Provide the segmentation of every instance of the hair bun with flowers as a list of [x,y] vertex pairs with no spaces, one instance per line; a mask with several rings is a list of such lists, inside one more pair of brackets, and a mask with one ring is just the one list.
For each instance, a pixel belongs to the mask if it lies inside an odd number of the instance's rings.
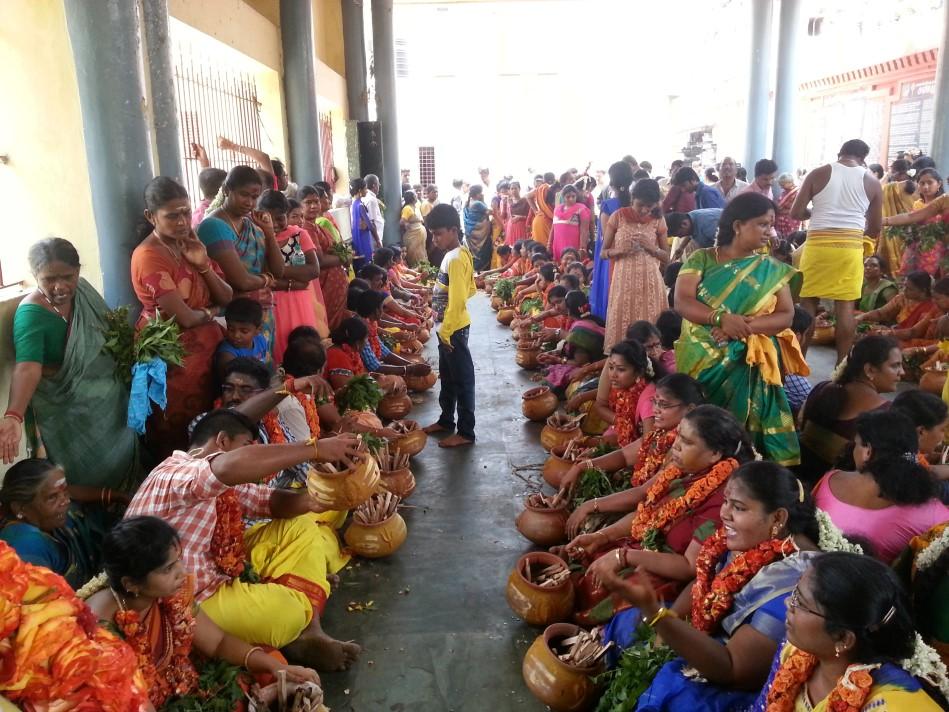
[[918,631],[915,635],[915,643],[913,655],[898,664],[909,673],[928,682],[940,691],[945,698],[949,699],[949,672],[939,653],[925,642]]
[[820,550],[826,552],[832,552],[836,551],[853,553],[861,555],[865,553],[862,547],[849,541],[831,519],[827,512],[819,508],[815,508],[815,515],[819,530],[819,537],[817,545]]

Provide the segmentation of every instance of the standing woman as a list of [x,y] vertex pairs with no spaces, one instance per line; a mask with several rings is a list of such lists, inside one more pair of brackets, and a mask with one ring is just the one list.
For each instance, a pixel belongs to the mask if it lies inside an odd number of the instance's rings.
[[142,307],[137,330],[158,313],[164,318],[172,317],[181,329],[181,342],[186,354],[182,366],[169,368],[166,381],[167,407],[151,416],[147,426],[147,439],[154,455],[162,459],[176,449],[186,449],[188,438],[186,428],[195,415],[211,408],[216,393],[212,368],[213,354],[224,335],[214,316],[232,300],[233,290],[223,278],[219,266],[209,259],[207,250],[190,226],[190,202],[186,189],[171,178],[159,176],[153,179],[144,190],[144,216],[150,230],[131,255],[131,284]]
[[609,167],[610,187],[613,195],[601,203],[599,217],[596,224],[597,234],[594,249],[594,264],[590,295],[591,313],[605,320],[606,316],[612,269],[611,262],[602,255],[603,238],[609,217],[620,208],[629,206],[631,202],[630,189],[632,182],[632,170],[627,162],[621,160]]
[[472,254],[475,272],[480,272],[490,268],[493,253],[491,213],[488,207],[483,201],[483,189],[480,184],[471,185],[463,211],[464,232],[467,245]]
[[380,239],[376,231],[376,227],[369,215],[367,207],[363,199],[367,196],[368,190],[365,180],[358,177],[350,181],[350,193],[352,197],[351,213],[352,231],[352,246],[354,253],[353,269],[357,272],[363,267],[371,262],[374,245],[381,246]]
[[266,211],[256,211],[256,203],[262,192],[262,182],[257,170],[241,164],[231,169],[224,184],[224,201],[221,207],[208,214],[198,229],[198,238],[207,247],[208,255],[220,265],[227,283],[233,288],[234,297],[246,297],[258,302],[263,309],[262,332],[268,344],[268,350],[272,349],[275,327],[272,288],[276,280],[283,276],[284,259],[276,240],[271,217]]
[[322,185],[302,187],[299,194],[304,205],[304,224],[317,248],[320,271],[319,282],[327,314],[328,325],[331,330],[336,328],[345,316],[350,265],[334,253],[334,245],[343,241],[339,229],[330,212],[332,196]]
[[513,180],[510,184],[510,195],[508,220],[505,229],[505,244],[512,246],[517,242],[527,238],[527,219],[530,212],[530,207],[526,198],[522,197],[520,183]]
[[716,247],[696,250],[682,266],[675,288],[675,305],[683,319],[681,337],[676,343],[676,362],[680,372],[688,373],[702,384],[711,402],[731,411],[753,436],[756,448],[765,458],[787,466],[800,461],[798,438],[781,378],[788,373],[806,375],[809,371],[790,326],[795,312],[788,284],[795,272],[792,267],[758,251],[768,244],[775,214],[773,201],[757,193],[742,193],[729,202],[721,215]]
[[578,251],[581,246],[581,239],[588,234],[591,214],[586,205],[578,202],[579,192],[575,186],[569,184],[562,190],[563,202],[555,207],[554,215],[552,249],[553,260],[558,263],[564,250],[570,248]]
[[534,216],[531,227],[531,238],[544,247],[548,246],[553,223],[553,212],[554,200],[557,188],[555,174],[546,172],[543,177],[543,182],[526,196],[531,210]]
[[37,287],[18,305],[13,326],[15,362],[6,411],[0,423],[0,453],[5,463],[11,463],[17,458],[25,420],[29,419],[27,435],[35,456],[41,444],[46,456],[64,469],[68,483],[132,491],[145,475],[139,462],[137,435],[126,426],[128,390],[116,374],[116,363],[104,350],[107,305],[91,285],[80,277],[80,257],[72,244],[63,238],[48,238],[32,245],[27,256]]
[[658,183],[650,178],[637,181],[632,191],[632,205],[616,211],[608,220],[600,255],[616,261],[610,285],[606,325],[605,351],[623,340],[628,326],[638,320],[653,321],[669,305],[661,272],[669,259],[666,224],[658,208],[661,197]]
[[402,242],[405,249],[405,260],[410,268],[414,268],[418,263],[427,259],[426,244],[427,233],[421,216],[419,212],[418,198],[415,192],[410,190],[404,194],[404,206],[401,213],[400,222],[402,229]]
[[[933,276],[939,275],[946,248],[942,240],[937,238],[927,248],[920,239],[913,244],[904,244],[900,273],[905,275],[914,270],[923,270]],[[913,203],[913,210],[918,212],[944,195],[944,180],[934,168],[927,168],[919,172],[916,178],[919,199]],[[923,224],[941,223],[945,221],[945,209],[940,213],[924,220]]]

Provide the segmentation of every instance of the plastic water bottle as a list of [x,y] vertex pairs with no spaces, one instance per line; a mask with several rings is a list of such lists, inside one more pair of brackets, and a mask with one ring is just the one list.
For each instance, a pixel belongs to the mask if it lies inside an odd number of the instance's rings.
[[299,242],[296,242],[293,247],[291,256],[290,257],[290,264],[294,266],[306,265],[306,258],[300,246]]

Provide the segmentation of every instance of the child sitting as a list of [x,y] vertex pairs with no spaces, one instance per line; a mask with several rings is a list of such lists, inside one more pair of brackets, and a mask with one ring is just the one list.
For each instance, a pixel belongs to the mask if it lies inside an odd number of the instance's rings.
[[239,357],[248,357],[266,363],[270,361],[269,351],[266,340],[261,330],[263,311],[259,302],[245,297],[233,299],[226,307],[224,313],[226,328],[224,340],[219,344],[214,357],[214,370],[219,376],[223,375],[224,366],[233,359]]
[[655,325],[660,334],[661,345],[663,350],[660,361],[666,372],[670,374],[677,371],[675,358],[674,345],[681,335],[682,317],[676,311],[669,309],[660,313],[656,320]]

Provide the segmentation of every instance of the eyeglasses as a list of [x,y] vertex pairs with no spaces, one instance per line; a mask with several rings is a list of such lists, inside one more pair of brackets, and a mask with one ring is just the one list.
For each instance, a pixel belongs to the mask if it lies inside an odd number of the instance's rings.
[[221,386],[222,393],[237,393],[242,396],[250,396],[260,392],[264,389],[249,387],[251,386],[238,386],[226,383]]
[[800,598],[799,587],[795,586],[787,600],[787,609],[798,609],[819,617],[826,619],[826,615],[807,607],[803,605]]
[[654,397],[651,401],[654,409],[667,410],[677,408],[683,405],[681,402],[672,402],[664,401]]

